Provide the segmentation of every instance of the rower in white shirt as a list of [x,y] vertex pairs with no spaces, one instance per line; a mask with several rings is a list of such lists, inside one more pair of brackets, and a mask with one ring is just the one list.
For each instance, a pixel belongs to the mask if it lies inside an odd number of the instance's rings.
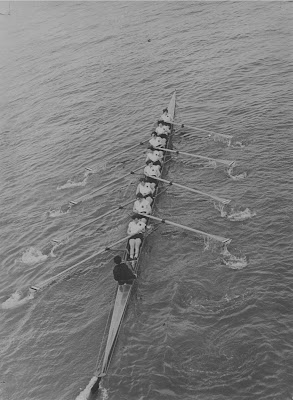
[[127,234],[132,236],[129,240],[129,255],[131,260],[136,259],[138,258],[140,246],[142,242],[143,238],[143,232],[145,232],[146,226],[146,218],[143,218],[139,219],[137,215],[133,215],[133,220],[129,223],[127,233]]
[[151,160],[155,166],[156,165],[162,166],[163,154],[163,152],[158,150],[150,150],[147,152],[146,159],[146,163],[149,160]]
[[160,121],[163,121],[169,125],[173,122],[173,119],[169,113],[168,114],[168,110],[166,107],[163,111],[163,113],[161,117],[160,116]]
[[147,164],[145,168],[144,169],[144,174],[149,177],[160,177],[161,175],[161,169],[159,165],[154,165],[151,160],[149,160],[145,163]]
[[141,193],[146,200],[151,204],[152,204],[153,200],[153,195],[155,191],[155,184],[147,181],[145,178],[140,178],[140,179],[139,183],[137,187],[136,194]]
[[166,133],[165,132],[162,122],[158,122],[158,125],[156,129],[155,128],[155,132],[159,135],[162,134]]
[[152,210],[149,201],[146,199],[145,199],[141,193],[138,193],[136,197],[137,197],[137,199],[134,203],[133,210],[133,212],[138,213],[146,214],[150,214]]
[[153,132],[149,141],[150,145],[153,147],[165,147],[166,145],[166,139],[162,138],[158,136],[157,136],[156,132]]
[[163,125],[163,128],[165,132],[165,134],[169,134],[171,131],[170,132],[170,127],[167,125]]

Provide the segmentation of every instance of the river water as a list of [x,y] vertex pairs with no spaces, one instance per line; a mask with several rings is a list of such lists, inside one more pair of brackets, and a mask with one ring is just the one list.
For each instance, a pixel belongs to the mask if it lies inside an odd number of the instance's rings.
[[[1,179],[0,298],[1,305],[0,400],[66,400],[87,397],[84,391],[93,375],[115,289],[112,273],[112,259],[123,244],[86,262],[65,277],[49,285],[30,298],[28,287],[40,283],[125,236],[132,205],[84,227],[100,215],[133,198],[138,175],[127,177],[103,189],[98,189],[144,163],[144,146],[122,155],[115,155],[149,136],[153,124],[169,101],[173,91],[177,90],[176,122],[186,124],[184,129],[177,128],[173,139],[174,149],[237,162],[229,174],[225,166],[177,156],[170,161],[166,177],[184,185],[232,200],[229,206],[222,207],[205,197],[171,187],[158,198],[155,215],[213,234],[233,239],[226,251],[218,244],[172,226],[161,225],[147,240],[141,260],[139,277],[128,308],[108,375],[103,380],[99,398],[115,400],[201,399],[289,400],[293,398],[292,237],[292,144],[293,6],[290,2],[11,2],[8,16],[8,1],[0,4],[1,141],[0,146]],[[233,136],[230,143],[206,132],[192,129],[187,126]],[[90,194],[81,204],[69,207],[69,201]],[[62,238],[61,244],[51,241]]]

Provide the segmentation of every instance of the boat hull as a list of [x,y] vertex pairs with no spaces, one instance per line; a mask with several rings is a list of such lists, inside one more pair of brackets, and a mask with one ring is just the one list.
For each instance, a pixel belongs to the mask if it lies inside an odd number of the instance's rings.
[[[101,378],[106,375],[113,355],[121,326],[135,281],[130,285],[117,285],[115,298],[107,340],[102,361],[99,365],[95,375],[100,383]],[[146,236],[148,235],[148,231],[144,236],[141,246],[138,259],[137,260],[129,261],[129,246],[126,247],[123,259],[137,274],[140,258],[144,247]],[[174,118],[175,114],[176,96],[176,92],[174,92],[170,101],[168,108],[169,114]],[[170,148],[172,141],[173,125],[170,134],[169,133],[167,147]],[[164,158],[162,174],[164,173],[164,167],[168,159],[170,159],[170,155],[166,152]],[[158,192],[162,184],[158,184],[156,189],[154,202],[151,208],[153,208],[157,197],[159,193]]]

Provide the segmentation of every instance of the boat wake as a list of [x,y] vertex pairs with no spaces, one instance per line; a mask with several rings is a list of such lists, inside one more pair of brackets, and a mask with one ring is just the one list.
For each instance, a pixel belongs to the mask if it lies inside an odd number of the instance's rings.
[[222,264],[223,264],[232,269],[240,270],[244,268],[248,265],[248,257],[246,256],[241,257],[237,257],[231,254],[228,250],[226,246],[224,246],[224,249],[223,249],[221,254],[223,255]]
[[76,398],[76,400],[85,400],[89,399],[91,394],[91,390],[97,380],[97,377],[95,376],[93,376],[88,384],[84,390],[82,390]]
[[6,301],[1,304],[1,308],[4,309],[11,309],[16,308],[23,305],[27,303],[34,298],[35,291],[34,290],[30,290],[28,295],[24,297],[22,297],[22,292],[19,290],[18,290],[10,296]]
[[57,190],[62,190],[70,188],[79,187],[83,187],[87,184],[89,175],[90,175],[95,172],[94,171],[90,169],[86,169],[85,173],[84,173],[82,181],[77,181],[69,180],[63,185],[57,187]]
[[[82,390],[76,398],[75,400],[88,400],[92,399],[93,395],[91,394],[91,390],[97,380],[97,376],[93,376],[88,384],[84,390]],[[108,391],[100,386],[99,393],[101,400],[108,400],[109,396],[108,395]]]

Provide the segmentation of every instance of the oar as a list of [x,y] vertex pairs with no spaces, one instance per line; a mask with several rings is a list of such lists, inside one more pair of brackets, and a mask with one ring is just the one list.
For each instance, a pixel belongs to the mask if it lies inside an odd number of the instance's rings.
[[133,199],[129,201],[112,209],[109,211],[101,215],[85,224],[69,232],[61,237],[57,239],[52,239],[53,242],[59,243],[63,240],[61,239],[67,236],[67,235],[72,234],[81,229],[95,222],[104,217],[122,209],[126,206],[135,201],[135,199]]
[[221,134],[211,131],[201,128],[199,128],[178,123],[172,123],[175,125],[181,125],[182,128],[186,127],[190,129],[201,131],[214,135],[222,137],[228,140],[230,140],[234,137],[231,135]]
[[[178,155],[180,154],[196,158],[212,161],[226,165],[229,167],[236,162],[234,161],[220,159],[216,159],[205,156],[189,153],[177,150],[175,150],[167,149],[167,148],[163,150],[165,151],[177,154]],[[158,150],[160,150],[160,148],[156,147],[154,147]]]
[[155,179],[162,182],[167,183],[174,186],[179,187],[186,190],[190,191],[194,193],[201,194],[205,196],[209,197],[220,202],[224,204],[228,204],[232,201],[231,200],[218,197],[218,196],[206,193],[189,187],[164,179],[153,176],[150,177],[153,179]]
[[190,227],[180,224],[164,219],[159,218],[152,215],[147,215],[146,217],[146,214],[138,213],[141,215],[145,217],[149,218],[171,225],[190,231],[215,240],[227,245],[228,244],[231,242],[231,239],[223,237],[216,235],[210,234]]
[[[149,138],[141,142],[137,143],[137,144],[127,148],[127,149],[115,154],[115,155],[105,160],[107,161],[104,162],[108,163],[107,162],[111,161],[111,160],[116,158],[116,157],[125,153],[128,153],[130,149],[131,150],[139,146],[144,144],[149,141]],[[91,171],[94,169],[87,167],[86,168],[87,170]]]
[[44,281],[37,285],[31,286],[30,289],[37,291],[43,288],[62,276],[66,274],[70,271],[87,261],[103,253],[104,252],[109,250],[116,245],[125,241],[129,239],[132,236],[127,236],[109,245],[103,249],[81,261],[68,268],[54,276]]
[[114,183],[119,181],[125,178],[130,175],[135,173],[136,171],[140,170],[146,166],[144,165],[135,169],[120,177],[113,180],[112,180],[103,186],[96,189],[92,192],[89,194],[82,196],[79,198],[75,200],[69,202],[70,204],[75,205],[76,205],[81,202],[90,198],[91,198],[91,195],[113,184]]

